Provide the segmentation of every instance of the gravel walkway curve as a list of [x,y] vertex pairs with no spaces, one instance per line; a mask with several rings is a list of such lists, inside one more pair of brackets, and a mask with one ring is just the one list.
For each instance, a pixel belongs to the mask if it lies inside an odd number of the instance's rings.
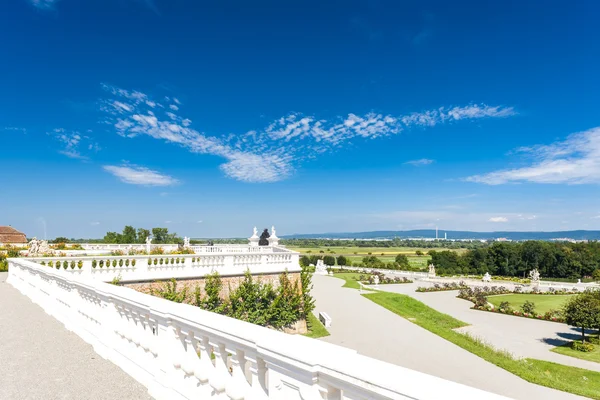
[[506,315],[475,310],[471,309],[473,303],[457,298],[458,291],[449,291],[424,293],[414,292],[418,286],[429,286],[429,283],[416,282],[411,284],[391,285],[379,285],[378,290],[406,294],[441,312],[445,313],[470,324],[470,325],[459,330],[481,338],[495,347],[507,350],[519,357],[539,359],[600,372],[600,363],[583,360],[549,351],[554,347],[566,343],[572,339],[580,337],[580,331],[565,324]]
[[344,280],[315,274],[313,279],[314,287],[312,293],[316,300],[316,314],[321,311],[328,313],[332,319],[331,335],[320,339],[321,340],[357,350],[361,354],[432,375],[519,400],[543,399],[548,400],[585,399],[581,397],[530,383],[480,358],[397,315],[361,296],[358,290],[343,288]]
[[66,330],[62,324],[47,314],[39,307],[6,282],[7,273],[0,273],[0,367],[0,399],[23,400],[46,399],[103,400],[126,399],[130,400],[143,399],[151,399],[145,387],[136,381],[114,364],[95,353],[92,347],[76,335]]

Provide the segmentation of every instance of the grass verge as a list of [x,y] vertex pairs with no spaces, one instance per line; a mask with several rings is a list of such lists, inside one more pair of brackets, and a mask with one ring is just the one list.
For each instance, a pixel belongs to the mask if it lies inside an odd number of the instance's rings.
[[327,330],[314,314],[310,313],[307,319],[308,333],[304,334],[304,336],[312,338],[318,338],[328,336],[330,335],[329,331]]
[[575,394],[595,399],[600,399],[600,373],[592,371],[534,359],[516,359],[508,352],[496,349],[479,339],[456,332],[454,329],[469,325],[446,314],[441,313],[410,297],[405,295],[386,292],[363,294],[366,298],[407,319],[412,322],[478,356],[532,383]]
[[[355,273],[344,272],[342,273],[334,273],[334,275],[332,276],[342,279],[346,282],[342,287],[357,289],[360,289],[360,286],[358,282],[358,279],[360,275],[364,275],[365,276],[369,274],[363,273],[365,274]],[[364,290],[370,290],[368,289],[364,288],[366,289]]]
[[571,343],[567,343],[567,344],[553,348],[551,351],[560,354],[577,358],[584,360],[589,361],[600,363],[600,345],[596,344],[594,350],[590,352],[584,352],[572,349],[571,347]]
[[530,301],[534,303],[536,313],[543,314],[551,310],[560,310],[572,295],[547,295],[525,294],[507,294],[503,295],[488,296],[488,301],[498,308],[500,303],[504,301],[509,302],[512,308],[518,311],[526,301]]

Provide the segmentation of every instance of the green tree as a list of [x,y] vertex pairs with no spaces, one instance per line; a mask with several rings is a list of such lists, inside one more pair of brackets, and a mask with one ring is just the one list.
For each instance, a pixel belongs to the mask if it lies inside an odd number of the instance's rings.
[[344,266],[348,265],[348,260],[345,256],[341,255],[337,257],[337,265],[340,266]]
[[118,233],[114,232],[107,232],[103,239],[103,242],[106,243],[114,244],[118,243],[122,243],[122,235]]
[[137,233],[137,242],[135,243],[145,243],[146,239],[146,238],[151,236],[151,234],[150,230],[142,228],[138,228]]
[[305,267],[309,266],[310,262],[310,260],[308,256],[304,255],[300,257],[299,262],[299,263],[301,267]]
[[327,255],[323,257],[323,263],[328,266],[332,266],[335,265],[335,257],[330,255]]
[[302,301],[302,316],[305,318],[314,310],[315,306],[315,301],[311,294],[311,291],[313,287],[312,282],[312,273],[307,266],[304,266],[301,271],[301,279]]
[[592,278],[597,282],[599,282],[600,280],[600,269],[596,269],[592,274]]
[[54,243],[68,243],[69,241],[69,239],[65,237],[57,237],[51,242]]
[[213,273],[206,276],[205,281],[205,295],[204,299],[200,299],[196,293],[195,305],[210,311],[219,313],[222,312],[223,305],[224,303],[220,296],[222,288],[222,282],[220,276],[217,271]]
[[585,342],[585,330],[600,327],[600,293],[592,293],[586,292],[570,298],[564,308],[565,322],[570,325],[581,328],[582,338],[582,342]]
[[415,252],[416,256],[422,256],[424,255],[423,251],[419,250],[418,250]]
[[127,243],[129,244],[136,243],[137,241],[136,229],[134,227],[130,226],[125,226],[123,230],[122,237],[123,243]]
[[403,269],[406,270],[410,268],[410,265],[409,260],[407,256],[403,254],[398,254],[395,258],[395,262],[399,265],[399,269]]
[[153,242],[153,243],[162,244],[166,243],[168,238],[168,228],[161,228],[155,227],[157,228],[152,228]]

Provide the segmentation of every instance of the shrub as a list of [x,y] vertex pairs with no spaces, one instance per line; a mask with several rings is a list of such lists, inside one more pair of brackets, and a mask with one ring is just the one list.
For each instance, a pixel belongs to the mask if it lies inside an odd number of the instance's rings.
[[535,315],[535,303],[534,303],[530,301],[525,301],[521,306],[521,311],[524,313],[528,314]]
[[323,263],[328,266],[332,266],[335,265],[335,257],[330,255],[327,255],[323,257]]
[[474,298],[476,307],[486,307],[488,304],[488,300],[484,293],[483,292],[479,292],[477,293],[476,293]]
[[499,308],[501,310],[503,310],[507,312],[512,312],[512,309],[509,302],[508,301],[504,301],[500,303]]
[[162,247],[155,247],[151,249],[150,254],[153,255],[160,255],[164,254],[164,251]]
[[583,342],[576,341],[572,342],[571,347],[575,350],[583,352],[592,352],[595,348],[593,344],[589,342]]

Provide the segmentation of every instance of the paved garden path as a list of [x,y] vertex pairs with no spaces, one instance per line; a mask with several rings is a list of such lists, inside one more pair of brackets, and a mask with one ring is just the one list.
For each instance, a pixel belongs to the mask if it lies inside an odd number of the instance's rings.
[[315,275],[313,293],[316,300],[316,312],[325,311],[332,317],[331,335],[321,340],[351,348],[364,355],[460,383],[516,399],[530,400],[535,399],[555,400],[562,399],[585,399],[581,397],[529,383],[514,375],[480,358],[397,315],[361,296],[358,290],[341,287],[345,281],[332,277]]
[[474,336],[480,337],[497,348],[505,349],[519,357],[535,358],[572,366],[593,370],[600,372],[600,363],[583,360],[549,351],[555,346],[560,345],[580,336],[580,331],[565,324],[530,319],[480,311],[471,309],[472,303],[462,299],[456,298],[458,291],[453,291],[422,293],[414,292],[418,286],[429,286],[429,283],[421,282],[416,282],[411,284],[385,285],[379,285],[379,290],[406,294],[441,312],[448,314],[471,325],[461,329],[461,331],[470,333]]
[[47,314],[39,307],[6,282],[7,273],[0,273],[0,399],[22,400],[37,399],[75,399],[80,400],[149,399],[148,390],[111,362],[103,359],[94,352],[93,348],[76,335],[66,330],[62,324]]

